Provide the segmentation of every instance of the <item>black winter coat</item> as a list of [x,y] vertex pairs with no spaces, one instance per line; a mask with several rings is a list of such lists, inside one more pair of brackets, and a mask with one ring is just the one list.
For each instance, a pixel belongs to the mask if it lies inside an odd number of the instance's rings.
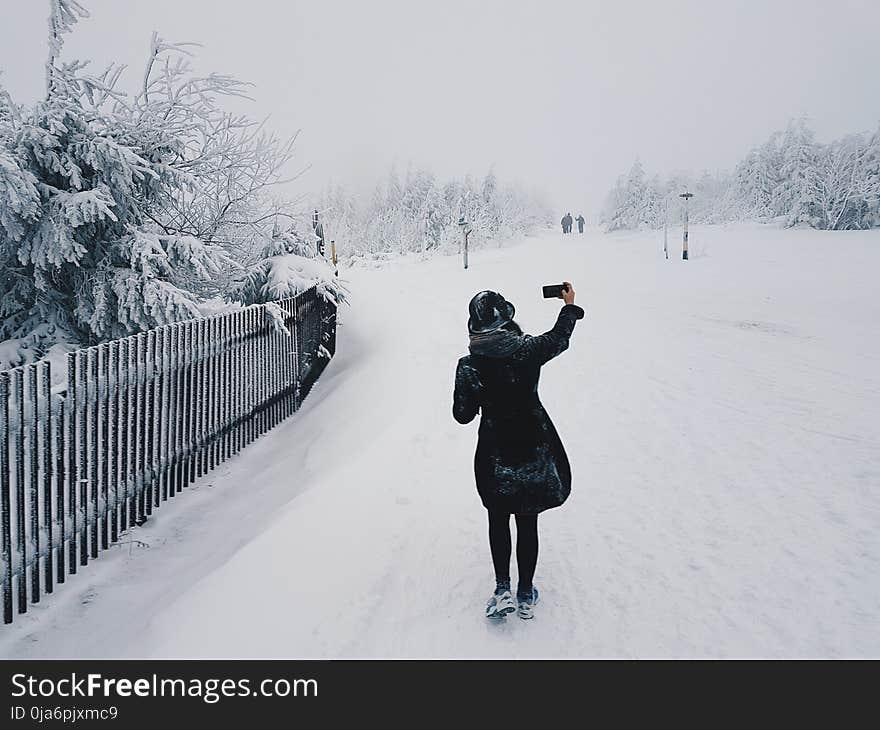
[[478,411],[482,412],[474,464],[477,490],[486,509],[521,514],[537,513],[561,505],[569,496],[571,488],[571,470],[563,445],[548,415],[539,399],[537,390],[541,366],[567,349],[576,322],[585,315],[578,305],[564,305],[553,328],[540,336],[517,334],[522,343],[510,354],[494,355],[490,352],[471,353],[457,361],[452,414],[459,423],[466,424],[473,420]]

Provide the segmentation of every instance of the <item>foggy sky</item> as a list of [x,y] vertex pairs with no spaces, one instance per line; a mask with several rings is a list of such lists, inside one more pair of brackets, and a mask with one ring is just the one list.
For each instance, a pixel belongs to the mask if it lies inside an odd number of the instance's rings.
[[[224,72],[257,84],[247,109],[255,117],[271,114],[270,127],[285,135],[302,129],[296,162],[312,166],[296,190],[308,194],[331,181],[365,190],[395,162],[402,174],[408,162],[432,168],[440,176],[484,173],[492,164],[501,179],[516,179],[546,191],[557,206],[595,216],[612,181],[639,156],[649,173],[729,167],[793,116],[808,115],[820,140],[874,128],[880,119],[880,42],[880,1],[816,0],[613,2],[560,1],[364,0],[82,0],[92,13],[67,39],[65,58],[92,58],[96,71],[113,59],[129,64],[126,87],[138,85],[153,29],[170,41],[200,41],[196,66],[199,70]],[[0,0],[0,80],[18,102],[32,102],[43,93],[47,5],[44,0]]]

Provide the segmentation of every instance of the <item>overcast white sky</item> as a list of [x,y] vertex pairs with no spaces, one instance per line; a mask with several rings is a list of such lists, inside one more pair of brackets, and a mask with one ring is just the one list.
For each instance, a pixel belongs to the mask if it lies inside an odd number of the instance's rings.
[[[638,155],[649,172],[728,167],[792,116],[808,114],[821,140],[875,127],[880,119],[880,3],[875,0],[677,0],[651,1],[471,0],[82,0],[92,13],[67,41],[66,56],[92,59],[97,68],[114,59],[129,64],[129,83],[137,83],[153,29],[169,40],[201,42],[197,68],[230,73],[256,84],[250,111],[255,116],[271,114],[271,126],[283,134],[302,129],[297,158],[312,169],[298,184],[303,193],[332,181],[364,188],[396,161],[402,172],[408,162],[433,168],[438,175],[482,174],[492,164],[502,179],[517,179],[547,191],[557,206],[595,215],[610,184]],[[32,102],[42,93],[47,0],[0,0],[0,80],[19,102]]]

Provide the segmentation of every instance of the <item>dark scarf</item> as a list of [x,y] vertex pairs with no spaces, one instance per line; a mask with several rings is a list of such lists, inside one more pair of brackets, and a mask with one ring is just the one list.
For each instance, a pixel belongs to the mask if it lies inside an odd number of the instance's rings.
[[513,354],[521,347],[524,336],[518,325],[511,321],[490,332],[470,332],[470,354],[498,358],[502,358]]

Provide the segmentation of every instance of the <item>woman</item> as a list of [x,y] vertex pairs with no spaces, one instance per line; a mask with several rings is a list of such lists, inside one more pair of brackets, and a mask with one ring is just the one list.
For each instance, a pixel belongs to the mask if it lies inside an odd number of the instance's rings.
[[[453,414],[458,423],[467,424],[482,410],[474,465],[477,490],[488,512],[490,546],[496,577],[496,590],[487,603],[486,617],[502,618],[516,609],[523,620],[533,618],[538,592],[532,583],[538,552],[537,517],[540,512],[561,505],[571,492],[571,474],[568,459],[558,435],[538,397],[537,389],[541,365],[566,350],[576,321],[584,317],[584,311],[574,304],[575,291],[567,281],[562,296],[565,302],[552,329],[539,336],[526,335],[513,320],[514,306],[495,291],[483,291],[474,296],[469,305],[470,354],[458,360],[455,381]],[[516,515],[518,580],[515,606],[512,596],[509,569],[511,547],[510,514]]]

